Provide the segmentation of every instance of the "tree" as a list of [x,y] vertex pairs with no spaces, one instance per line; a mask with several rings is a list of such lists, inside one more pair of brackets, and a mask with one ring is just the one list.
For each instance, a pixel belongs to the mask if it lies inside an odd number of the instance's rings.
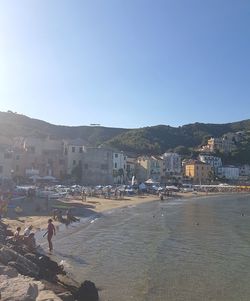
[[120,183],[123,183],[124,181],[124,171],[121,167],[118,171],[118,175],[120,179]]
[[77,182],[75,183],[81,183],[82,177],[82,166],[80,162],[78,165],[73,168],[71,174],[72,178]]

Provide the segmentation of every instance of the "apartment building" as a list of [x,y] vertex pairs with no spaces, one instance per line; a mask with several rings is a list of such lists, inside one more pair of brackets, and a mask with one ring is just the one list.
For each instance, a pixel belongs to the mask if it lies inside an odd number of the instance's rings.
[[206,154],[201,154],[200,153],[199,158],[200,161],[209,165],[213,168],[214,173],[217,174],[218,168],[222,166],[222,161],[220,157],[210,155]]
[[123,152],[113,152],[113,171],[114,183],[117,184],[122,184],[125,182],[126,176],[127,157]]
[[137,159],[137,164],[138,162],[137,169],[137,179],[139,182],[143,182],[150,178],[154,181],[160,182],[161,180],[162,175],[163,171],[163,160],[161,157],[155,156],[142,156]]
[[82,185],[112,185],[114,181],[113,174],[113,151],[109,149],[97,147],[89,147],[85,149],[82,158]]
[[222,179],[233,180],[237,180],[239,179],[240,169],[237,167],[230,165],[228,166],[222,166],[218,168],[218,177],[220,177]]
[[175,153],[165,153],[162,155],[163,163],[163,172],[165,176],[174,175],[180,175],[182,170],[181,165],[181,157],[179,154]]
[[206,164],[200,161],[196,160],[192,160],[185,164],[185,176],[189,178],[194,182],[192,183],[201,184],[205,184],[209,183],[210,180],[213,173],[212,167],[208,164]]

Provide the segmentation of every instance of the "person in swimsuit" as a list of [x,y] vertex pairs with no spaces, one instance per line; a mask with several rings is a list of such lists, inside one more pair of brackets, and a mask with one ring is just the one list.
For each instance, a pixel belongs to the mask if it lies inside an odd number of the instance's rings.
[[55,228],[52,222],[52,219],[49,219],[48,222],[47,233],[47,237],[49,245],[49,251],[51,252],[53,249],[52,239],[53,235],[57,235],[56,234]]

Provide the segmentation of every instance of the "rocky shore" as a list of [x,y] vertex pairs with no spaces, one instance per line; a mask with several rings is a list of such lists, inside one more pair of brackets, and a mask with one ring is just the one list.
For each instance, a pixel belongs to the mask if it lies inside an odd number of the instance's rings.
[[99,299],[97,290],[93,282],[86,280],[81,285],[77,285],[73,280],[68,277],[62,266],[53,261],[47,256],[43,254],[31,252],[22,244],[15,244],[7,241],[7,236],[11,236],[13,234],[4,223],[0,222],[0,300],[9,301],[92,301],[96,301]]

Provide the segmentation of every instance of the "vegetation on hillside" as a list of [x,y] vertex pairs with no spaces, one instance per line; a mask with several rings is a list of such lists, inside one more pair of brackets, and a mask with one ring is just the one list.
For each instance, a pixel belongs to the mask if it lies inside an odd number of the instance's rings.
[[206,143],[208,138],[213,137],[220,137],[224,134],[241,130],[250,130],[250,120],[240,122],[224,124],[205,124],[199,123],[191,124],[176,128],[162,125],[137,129],[122,133],[122,134],[113,138],[105,144],[113,147],[138,154],[159,154],[171,149],[184,154],[192,153],[192,148],[196,148],[198,146]]
[[245,140],[239,143],[237,150],[228,155],[223,155],[225,162],[238,163],[250,163],[250,119],[238,122],[223,124],[211,124],[197,123],[176,127],[161,125],[136,129],[109,128],[98,126],[81,126],[75,127],[55,125],[39,120],[33,119],[26,116],[13,113],[8,113],[0,112],[0,132],[2,136],[13,138],[17,136],[52,137],[55,139],[72,139],[81,138],[89,146],[97,146],[102,145],[110,147],[137,155],[154,155],[161,154],[169,150],[178,152],[184,156],[191,157],[195,156],[195,149],[200,145],[206,144],[208,138],[213,137],[220,137],[224,134],[240,131],[248,131],[248,135]]
[[250,164],[250,131],[247,131],[245,135],[243,140],[237,143],[237,149],[228,154],[220,154],[224,163],[227,164]]

